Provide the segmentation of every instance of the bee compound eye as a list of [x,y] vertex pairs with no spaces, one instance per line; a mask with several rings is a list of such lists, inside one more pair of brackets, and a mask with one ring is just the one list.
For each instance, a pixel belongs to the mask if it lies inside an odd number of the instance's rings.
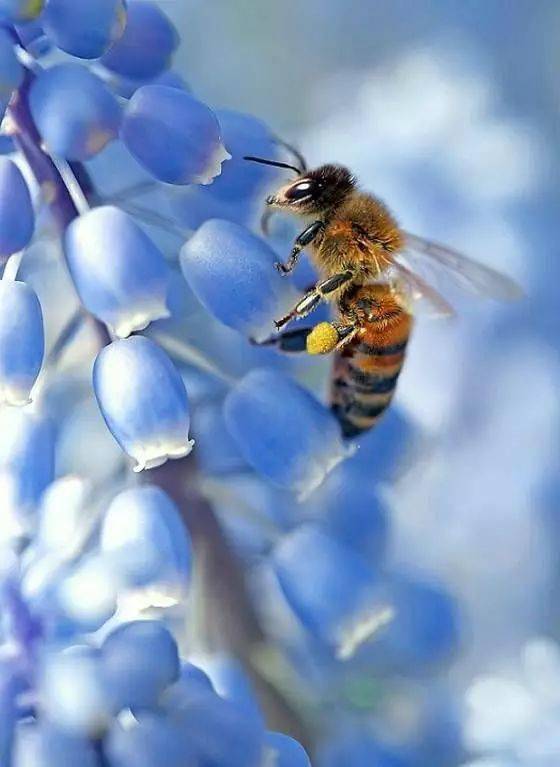
[[287,199],[292,200],[297,200],[313,195],[314,185],[312,182],[307,180],[308,181],[303,181],[293,185],[290,189],[288,189],[285,195]]

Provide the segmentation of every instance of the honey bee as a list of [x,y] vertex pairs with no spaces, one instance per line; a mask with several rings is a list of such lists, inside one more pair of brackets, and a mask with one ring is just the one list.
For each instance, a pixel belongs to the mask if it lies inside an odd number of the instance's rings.
[[[446,299],[421,276],[422,265],[441,270],[461,285],[481,295],[500,300],[512,300],[522,296],[519,286],[508,277],[453,250],[404,231],[382,201],[359,189],[355,176],[342,165],[326,164],[310,171],[298,152],[283,144],[293,152],[299,166],[247,155],[246,160],[289,169],[297,174],[296,179],[280,188],[266,199],[267,208],[262,218],[265,232],[271,211],[284,210],[306,219],[308,225],[296,239],[287,262],[275,264],[281,274],[287,275],[295,268],[301,251],[308,248],[320,276],[319,282],[308,291],[288,314],[274,323],[279,333],[266,342],[286,351],[306,351],[311,354],[325,354],[336,351],[331,388],[331,404],[346,437],[353,437],[372,427],[390,404],[404,360],[406,348],[413,322],[413,307],[421,301],[439,316],[452,316],[455,312]],[[304,318],[324,300],[334,302],[337,312],[335,321],[293,331],[282,331],[290,321]]]

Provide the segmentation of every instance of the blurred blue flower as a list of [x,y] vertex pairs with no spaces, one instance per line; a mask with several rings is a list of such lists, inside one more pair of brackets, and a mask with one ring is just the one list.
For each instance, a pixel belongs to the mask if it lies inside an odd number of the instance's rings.
[[192,554],[190,541],[176,506],[166,493],[158,487],[148,485],[125,490],[114,497],[104,516],[100,531],[100,549],[110,556],[111,562],[123,584],[132,587],[156,583],[185,589],[190,576]]
[[30,394],[41,369],[44,353],[44,335],[42,311],[36,293],[23,282],[1,280],[0,285],[0,404],[23,405],[30,403]]

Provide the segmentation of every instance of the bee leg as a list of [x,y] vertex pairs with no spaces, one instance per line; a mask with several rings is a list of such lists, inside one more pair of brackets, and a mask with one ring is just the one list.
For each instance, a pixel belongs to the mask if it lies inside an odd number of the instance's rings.
[[289,314],[275,322],[276,329],[281,329],[293,319],[298,319],[306,316],[317,307],[317,305],[329,295],[337,290],[353,279],[354,273],[350,270],[336,274],[318,283],[312,290],[308,291]]
[[314,329],[311,327],[303,327],[295,330],[286,331],[270,337],[262,341],[250,340],[253,345],[260,346],[274,347],[279,351],[290,354],[295,353],[306,352],[306,346],[307,338]]
[[278,262],[275,265],[278,271],[283,275],[289,274],[294,268],[298,261],[301,250],[313,242],[320,233],[324,230],[325,226],[322,221],[317,220],[305,229],[296,239],[288,260],[285,264]]

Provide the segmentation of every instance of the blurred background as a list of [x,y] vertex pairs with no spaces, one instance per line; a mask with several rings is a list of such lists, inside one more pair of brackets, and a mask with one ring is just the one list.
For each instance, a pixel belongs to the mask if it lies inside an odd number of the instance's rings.
[[[502,674],[519,679],[527,644],[542,635],[557,637],[559,400],[557,223],[560,180],[557,167],[559,90],[558,77],[560,6],[553,0],[447,0],[308,1],[303,3],[214,2],[162,3],[185,37],[176,62],[193,89],[210,104],[251,112],[267,121],[275,131],[301,148],[311,164],[334,161],[348,164],[366,188],[382,196],[408,230],[448,243],[516,277],[528,295],[520,305],[506,308],[470,300],[460,305],[460,318],[452,324],[419,322],[396,399],[423,436],[411,468],[393,491],[391,562],[441,581],[458,597],[465,628],[460,655],[446,672],[458,689],[467,689],[480,675]],[[514,687],[499,696],[493,688],[475,703],[506,718]],[[492,746],[492,735],[468,719],[467,742],[482,751]]]

